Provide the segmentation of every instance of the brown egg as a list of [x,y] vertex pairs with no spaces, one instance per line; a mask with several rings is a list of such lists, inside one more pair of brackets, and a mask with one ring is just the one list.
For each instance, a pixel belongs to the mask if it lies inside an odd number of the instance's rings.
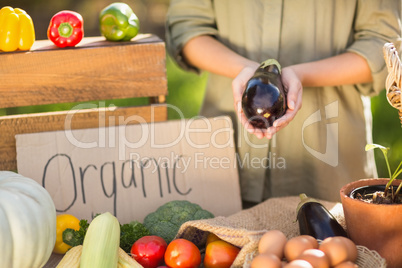
[[284,255],[286,259],[290,262],[294,260],[302,254],[305,250],[310,249],[314,249],[315,245],[312,244],[309,239],[303,236],[297,236],[288,240],[284,248]]
[[272,253],[276,255],[280,259],[284,258],[283,257],[284,248],[287,241],[287,239],[284,233],[278,230],[271,230],[264,233],[264,234],[261,238],[258,245],[258,252],[261,253]]
[[314,247],[316,249],[318,249],[319,245],[317,239],[312,236],[308,235],[300,235],[300,237],[304,237],[308,239]]
[[357,258],[358,254],[357,248],[355,243],[350,239],[345,237],[340,237],[344,242],[348,249],[348,260],[352,262],[355,262]]
[[254,257],[251,263],[251,268],[281,268],[282,266],[281,260],[274,254],[270,253],[261,253],[263,254],[258,254],[258,255]]
[[324,252],[318,249],[306,249],[297,259],[308,261],[314,268],[328,268],[330,267],[329,263],[329,259],[325,254]]
[[330,266],[335,266],[343,262],[351,260],[350,259],[348,251],[351,249],[349,249],[348,242],[345,242],[347,238],[339,236],[335,236],[337,237],[329,237],[323,240],[319,247],[319,249],[323,251],[328,257],[330,261]]
[[284,268],[314,268],[310,263],[304,260],[294,260],[290,262],[283,267]]
[[358,268],[358,265],[353,262],[349,261],[348,261],[341,263],[333,267],[336,268]]

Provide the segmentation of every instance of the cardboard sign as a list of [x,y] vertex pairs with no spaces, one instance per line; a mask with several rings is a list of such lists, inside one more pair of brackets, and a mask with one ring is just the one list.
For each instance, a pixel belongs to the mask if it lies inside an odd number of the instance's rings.
[[172,200],[187,200],[198,204],[210,211],[216,216],[228,216],[242,209],[233,137],[233,128],[229,117],[217,117],[170,121],[158,123],[114,126],[103,128],[59,131],[16,135],[18,172],[39,182],[52,196],[58,213],[70,213],[81,219],[91,219],[95,214],[108,211],[115,215],[122,224],[133,220],[142,221],[148,213],[155,211],[161,205]]

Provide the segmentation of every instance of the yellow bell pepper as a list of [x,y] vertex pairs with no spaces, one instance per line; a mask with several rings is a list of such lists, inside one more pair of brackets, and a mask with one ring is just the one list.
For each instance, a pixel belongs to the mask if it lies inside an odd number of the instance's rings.
[[56,217],[56,240],[53,252],[59,254],[63,254],[67,252],[67,251],[72,247],[63,242],[63,237],[62,237],[64,230],[68,229],[68,228],[76,230],[80,230],[79,219],[72,215],[68,214],[61,214]]
[[32,19],[25,11],[19,8],[14,8],[7,6],[0,9],[0,50],[7,52],[19,50],[29,50],[32,46],[35,40],[35,33]]

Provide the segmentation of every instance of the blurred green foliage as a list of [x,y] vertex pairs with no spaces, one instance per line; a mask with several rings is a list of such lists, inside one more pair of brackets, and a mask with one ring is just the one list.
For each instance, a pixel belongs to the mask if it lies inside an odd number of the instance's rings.
[[168,89],[167,103],[171,106],[168,111],[168,118],[173,119],[190,118],[198,115],[200,109],[202,104],[202,100],[205,92],[205,89],[208,73],[203,73],[199,75],[191,72],[187,72],[181,69],[175,64],[170,57],[167,57],[167,67]]
[[[395,170],[396,168],[402,160],[402,126],[398,116],[398,111],[389,104],[385,95],[385,89],[379,95],[372,98],[373,127],[373,142],[390,148],[388,154],[390,161],[391,170]],[[379,177],[388,178],[389,176],[387,170],[386,163],[382,153],[378,150],[375,150],[376,161]]]

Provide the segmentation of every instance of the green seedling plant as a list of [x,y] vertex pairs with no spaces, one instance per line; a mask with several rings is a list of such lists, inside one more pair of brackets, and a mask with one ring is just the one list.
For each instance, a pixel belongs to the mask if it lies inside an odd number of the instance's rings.
[[[394,172],[392,173],[388,157],[388,152],[390,149],[389,147],[385,147],[381,145],[375,144],[368,144],[365,146],[365,150],[367,151],[371,150],[376,149],[376,148],[381,150],[384,156],[386,163],[390,179],[386,185],[384,191],[384,197],[387,197],[390,188],[393,182],[402,172],[402,160]],[[393,202],[398,195],[402,187],[402,181],[397,188],[394,195],[390,198]]]

